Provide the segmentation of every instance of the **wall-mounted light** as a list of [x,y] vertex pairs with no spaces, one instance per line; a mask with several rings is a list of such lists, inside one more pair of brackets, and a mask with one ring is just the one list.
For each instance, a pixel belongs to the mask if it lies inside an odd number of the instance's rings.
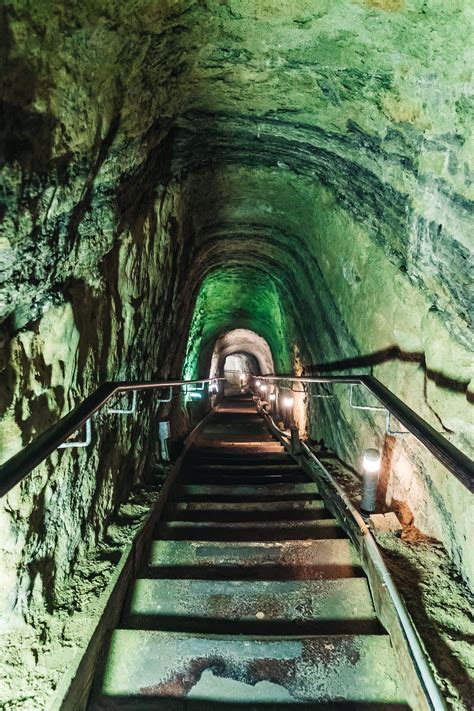
[[188,395],[189,398],[192,399],[196,400],[201,399],[202,396],[201,393],[197,392],[189,392]]
[[364,518],[368,518],[371,513],[375,512],[376,506],[378,481],[381,464],[381,453],[376,449],[370,448],[363,451],[362,462],[363,474],[361,503],[360,507],[361,513]]
[[275,402],[276,400],[276,394],[274,393],[270,393],[269,398],[270,402]]
[[290,396],[287,396],[283,398],[283,405],[288,408],[290,408],[293,406],[294,402],[294,398]]
[[264,393],[267,391],[267,385],[265,384],[260,384],[260,386],[259,387],[261,392]]
[[261,380],[259,379],[257,379],[255,383],[257,387],[260,387],[261,385]]

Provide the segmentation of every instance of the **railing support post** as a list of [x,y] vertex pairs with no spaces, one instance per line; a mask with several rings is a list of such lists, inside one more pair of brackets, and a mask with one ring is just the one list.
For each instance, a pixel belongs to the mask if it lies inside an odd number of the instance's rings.
[[295,425],[290,425],[291,447],[293,454],[301,454],[301,444],[298,427]]
[[162,461],[170,461],[167,441],[170,436],[170,421],[159,421],[159,430],[160,452],[160,456]]

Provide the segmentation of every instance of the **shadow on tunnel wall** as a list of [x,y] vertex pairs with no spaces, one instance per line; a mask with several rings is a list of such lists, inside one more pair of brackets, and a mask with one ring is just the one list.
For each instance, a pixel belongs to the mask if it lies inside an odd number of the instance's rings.
[[365,368],[370,368],[390,361],[397,360],[404,362],[408,362],[417,363],[422,366],[427,379],[432,380],[437,386],[457,392],[466,394],[468,402],[474,403],[474,395],[467,390],[468,383],[457,381],[431,369],[427,368],[424,353],[418,352],[408,352],[402,351],[399,347],[394,345],[373,353],[360,355],[326,363],[311,364],[305,368],[305,375],[310,376],[315,376],[326,373],[351,370]]

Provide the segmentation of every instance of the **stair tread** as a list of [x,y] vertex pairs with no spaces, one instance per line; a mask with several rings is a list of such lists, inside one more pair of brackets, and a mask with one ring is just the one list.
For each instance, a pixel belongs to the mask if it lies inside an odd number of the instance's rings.
[[268,464],[248,465],[222,464],[218,464],[193,464],[192,469],[199,472],[204,471],[228,473],[234,471],[240,473],[251,472],[258,472],[262,474],[270,473],[303,472],[300,466],[296,464]]
[[166,508],[175,512],[202,511],[202,512],[215,510],[241,513],[246,511],[269,512],[279,512],[289,510],[297,511],[320,510],[325,508],[324,503],[321,499],[309,500],[294,500],[290,499],[286,500],[265,502],[256,502],[252,501],[244,502],[225,502],[175,501]]
[[233,530],[245,530],[249,528],[273,530],[278,527],[290,528],[306,528],[309,526],[313,526],[317,528],[332,526],[336,526],[338,522],[333,518],[326,518],[312,521],[302,520],[304,521],[295,520],[263,521],[241,522],[211,521],[201,520],[197,521],[175,520],[164,521],[158,525],[157,529],[166,528],[179,528],[183,527],[188,528],[202,529],[211,528],[219,528]]
[[388,636],[382,635],[359,635],[321,636],[303,639],[258,639],[220,638],[159,631],[120,629],[114,631],[100,696],[104,699],[120,700],[126,698],[143,699],[152,704],[161,698],[209,701],[209,702],[242,701],[249,703],[264,701],[268,703],[336,701],[400,703],[404,701],[395,658]]
[[210,619],[251,620],[257,623],[262,619],[288,621],[341,621],[367,619],[372,621],[376,618],[366,578],[356,578],[332,580],[288,581],[233,581],[154,579],[139,578],[135,583],[129,612],[130,616],[184,616],[205,617]]
[[232,570],[232,578],[236,575],[246,577],[250,574],[257,579],[267,578],[316,579],[350,578],[361,574],[358,556],[354,548],[348,539],[322,539],[317,541],[300,540],[276,542],[229,542],[223,543],[204,541],[154,541],[151,546],[146,577],[202,577],[208,575],[225,579]]
[[[223,436],[218,438],[219,444],[221,446],[230,445],[235,443],[239,444],[243,443],[248,444],[261,444],[274,443],[279,445],[274,435],[270,434],[260,434],[251,432],[253,433],[235,433],[228,437]],[[206,445],[208,443],[216,440],[216,436],[221,433],[206,433],[206,435],[202,435],[200,440],[202,444]]]
[[290,463],[289,459],[281,459],[283,458],[268,455],[267,457],[248,457],[232,455],[228,457],[200,457],[189,461],[189,465],[193,465],[204,466],[208,465],[217,466],[243,466],[258,467],[262,465],[265,466],[286,466]]
[[166,506],[163,512],[162,520],[177,520],[198,521],[202,520],[232,522],[268,521],[268,522],[297,520],[306,521],[323,519],[332,516],[325,507],[323,500],[290,500],[284,499],[277,501],[254,501],[232,502],[218,501],[177,501]]
[[324,539],[343,538],[347,535],[334,519],[326,519],[299,521],[249,521],[245,523],[240,522],[210,521],[197,521],[177,520],[162,522],[155,530],[155,538],[163,540],[195,540],[218,541],[273,541],[307,539]]
[[275,483],[263,485],[251,485],[249,486],[236,484],[232,486],[219,484],[185,484],[178,489],[178,495],[184,496],[212,495],[217,496],[222,495],[227,496],[231,495],[240,496],[255,496],[293,494],[302,494],[317,495],[317,487],[313,482],[291,484]]
[[301,475],[295,476],[276,476],[271,478],[267,477],[259,477],[239,476],[233,477],[217,476],[197,477],[187,478],[187,482],[198,485],[219,485],[231,487],[236,486],[271,486],[272,484],[291,485],[298,483],[305,483],[305,478]]

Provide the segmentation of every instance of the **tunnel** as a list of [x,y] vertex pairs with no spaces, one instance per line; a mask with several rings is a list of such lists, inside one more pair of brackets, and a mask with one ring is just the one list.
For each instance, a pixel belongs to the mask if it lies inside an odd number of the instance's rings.
[[[468,0],[274,0],[145,0],[80,2],[4,0],[1,13],[0,210],[0,462],[16,481],[0,500],[0,632],[2,644],[0,707],[7,709],[46,709],[87,643],[86,627],[117,570],[118,561],[157,502],[193,428],[215,412],[247,431],[231,408],[239,401],[266,444],[260,421],[292,437],[294,455],[301,441],[312,451],[325,452],[351,505],[360,503],[365,451],[378,450],[382,462],[377,487],[377,513],[395,517],[396,531],[379,532],[379,542],[411,614],[426,632],[425,647],[434,654],[442,691],[453,709],[467,710],[471,696],[467,613],[474,583],[472,478],[474,373],[473,364],[473,164],[472,3]],[[188,383],[155,390],[118,389],[42,458],[49,430],[107,384]],[[373,378],[417,418],[414,431],[387,409],[363,378]],[[423,428],[461,464],[454,468],[416,437]],[[29,475],[15,479],[18,456],[30,456]],[[261,681],[246,675],[255,691]]]

